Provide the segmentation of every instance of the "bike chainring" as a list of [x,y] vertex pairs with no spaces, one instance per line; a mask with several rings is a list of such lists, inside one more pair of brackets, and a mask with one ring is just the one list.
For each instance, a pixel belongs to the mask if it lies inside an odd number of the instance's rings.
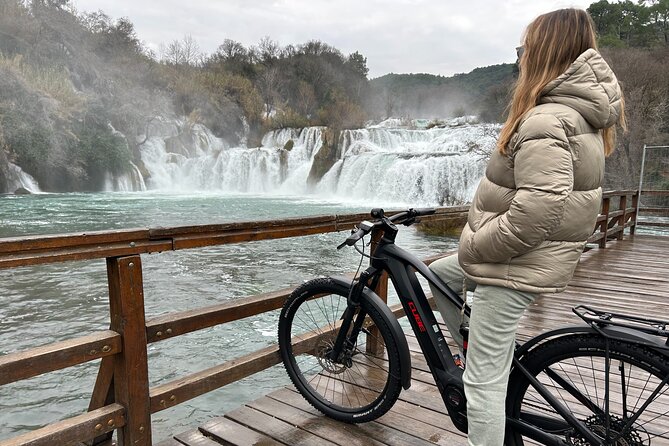
[[[607,445],[616,446],[645,446],[650,444],[648,433],[640,426],[635,424],[631,429],[616,439],[614,443],[607,443]],[[585,420],[586,426],[596,435],[602,439],[606,439],[606,423],[604,418],[598,415],[594,415]],[[610,436],[617,437],[627,424],[625,420],[615,415],[610,415],[609,428]],[[572,433],[567,436],[568,444],[575,446],[590,446],[590,443],[578,433]],[[645,443],[642,438],[642,433],[649,440]]]

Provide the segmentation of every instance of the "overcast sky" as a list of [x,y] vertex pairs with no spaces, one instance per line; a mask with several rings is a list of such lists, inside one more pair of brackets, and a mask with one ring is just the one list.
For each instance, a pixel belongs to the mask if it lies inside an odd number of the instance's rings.
[[195,39],[203,52],[212,53],[227,37],[248,46],[256,45],[263,36],[269,36],[283,46],[317,39],[334,46],[347,55],[357,50],[366,57],[371,79],[387,73],[429,73],[449,76],[458,73],[468,72],[477,67],[515,61],[515,47],[519,45],[523,29],[537,15],[564,7],[587,7],[593,0],[304,0],[73,0],[78,11],[103,11],[113,18],[128,17],[135,26],[139,39],[157,52],[160,44],[165,44],[189,34]]

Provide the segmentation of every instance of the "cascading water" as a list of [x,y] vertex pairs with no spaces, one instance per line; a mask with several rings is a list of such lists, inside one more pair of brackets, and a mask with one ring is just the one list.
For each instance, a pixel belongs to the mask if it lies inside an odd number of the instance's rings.
[[339,148],[339,160],[318,185],[319,192],[337,197],[348,197],[366,201],[382,199],[386,202],[428,205],[454,205],[470,201],[480,178],[483,174],[487,156],[494,147],[499,126],[486,124],[449,128],[435,128],[427,130],[416,130],[373,128],[343,131]]
[[122,192],[141,191],[145,191],[147,189],[144,179],[138,166],[131,162],[131,168],[130,172],[119,176],[115,176],[108,173],[105,179],[105,191],[118,191]]
[[25,172],[18,166],[10,162],[8,164],[7,189],[10,193],[16,191],[27,191],[31,193],[37,193],[41,191],[36,180],[32,176]]
[[[218,191],[228,193],[279,194],[284,195],[312,195],[333,200],[421,205],[453,205],[471,200],[476,185],[483,174],[486,157],[494,147],[499,126],[486,124],[463,124],[458,122],[451,127],[414,130],[378,126],[341,131],[336,149],[329,156],[334,164],[314,186],[308,180],[316,155],[323,146],[324,127],[310,127],[302,129],[284,129],[268,132],[262,140],[261,148],[229,147],[225,141],[215,136],[204,126],[194,125],[185,133],[165,137],[151,136],[141,147],[141,159],[147,174],[144,178],[146,189],[170,191]],[[126,181],[124,186],[137,190],[136,181]],[[120,191],[119,181],[113,186]]]

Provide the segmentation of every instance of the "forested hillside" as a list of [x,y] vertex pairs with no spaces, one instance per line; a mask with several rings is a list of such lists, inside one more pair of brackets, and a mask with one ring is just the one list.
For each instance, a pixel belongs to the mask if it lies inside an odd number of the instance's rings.
[[438,118],[477,114],[483,121],[494,122],[501,120],[506,102],[509,87],[513,80],[516,69],[515,64],[501,64],[475,69],[469,73],[447,77],[428,74],[390,74],[371,80],[371,106],[376,115],[397,116],[411,116],[429,118]]
[[320,41],[310,41],[300,45],[281,47],[269,38],[262,39],[257,46],[248,48],[235,41],[224,39],[213,55],[202,54],[190,36],[167,43],[159,55],[142,46],[131,22],[126,19],[113,19],[101,12],[80,14],[65,0],[3,0],[0,4],[0,162],[0,192],[5,191],[8,162],[12,162],[37,179],[42,189],[51,191],[100,190],[106,173],[122,173],[133,159],[139,164],[138,148],[162,118],[188,117],[183,123],[185,134],[189,125],[200,122],[234,146],[247,137],[249,145],[258,145],[261,136],[268,129],[288,126],[327,125],[339,128],[358,127],[368,118],[361,104],[368,93],[366,58],[357,52],[347,55]]

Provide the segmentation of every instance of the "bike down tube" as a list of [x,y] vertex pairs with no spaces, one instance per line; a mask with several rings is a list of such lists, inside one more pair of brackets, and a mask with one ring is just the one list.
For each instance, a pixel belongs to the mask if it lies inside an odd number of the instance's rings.
[[[450,350],[439,327],[435,316],[415,272],[422,272],[432,284],[436,276],[418,259],[390,242],[383,243],[383,238],[375,252],[372,262],[373,266],[387,271],[396,290],[419,344],[453,424],[463,432],[467,432],[466,401],[462,379],[463,370],[455,364]],[[460,307],[464,304],[457,294],[441,282],[439,288]]]
[[[461,383],[461,370],[452,360],[447,362],[446,358],[451,358],[451,352],[438,326],[436,319],[415,273],[412,269],[423,269],[430,277],[426,277],[428,281],[436,277],[425,265],[422,261],[392,243],[386,243],[382,240],[376,250],[372,261],[375,268],[388,270],[390,278],[396,291],[430,368],[435,368],[447,372],[448,378],[447,382],[437,384],[447,384],[454,379]],[[445,292],[449,294],[456,304],[463,305],[458,295],[444,285]]]

